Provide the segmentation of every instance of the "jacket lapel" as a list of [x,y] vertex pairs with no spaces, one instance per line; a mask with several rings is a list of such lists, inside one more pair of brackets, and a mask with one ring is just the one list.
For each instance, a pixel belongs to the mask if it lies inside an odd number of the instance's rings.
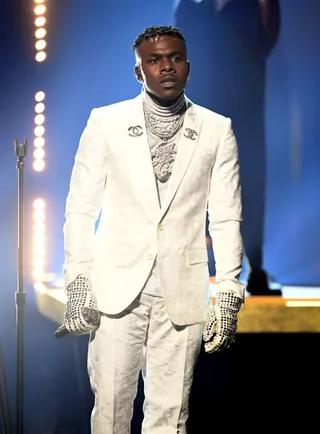
[[159,217],[160,207],[156,183],[148,140],[146,128],[141,95],[140,95],[133,100],[134,104],[130,107],[130,111],[125,122],[126,134],[129,145],[129,149],[128,156],[131,160],[132,166],[134,163],[135,171],[134,176],[136,188],[141,201],[146,208],[147,213],[152,215],[153,219],[158,221]]
[[177,151],[176,160],[174,164],[165,199],[161,209],[160,220],[162,220],[175,196],[176,193],[181,183],[188,168],[198,143],[202,122],[197,118],[195,105],[191,105],[186,112]]

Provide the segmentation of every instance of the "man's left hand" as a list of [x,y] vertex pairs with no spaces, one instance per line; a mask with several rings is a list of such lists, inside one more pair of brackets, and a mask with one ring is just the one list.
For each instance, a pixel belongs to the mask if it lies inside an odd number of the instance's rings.
[[235,341],[238,319],[238,313],[241,307],[243,300],[235,294],[231,292],[217,292],[214,306],[210,309],[205,329],[203,334],[203,338],[205,343],[205,349],[206,353],[210,353],[222,350],[222,349],[229,348],[231,344]]

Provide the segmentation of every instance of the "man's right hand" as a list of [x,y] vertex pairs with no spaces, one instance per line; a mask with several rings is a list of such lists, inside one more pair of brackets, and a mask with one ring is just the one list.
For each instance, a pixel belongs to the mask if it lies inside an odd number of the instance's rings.
[[[64,325],[69,332],[77,335],[88,334],[92,331],[96,331],[99,326],[100,320],[100,313],[98,312],[96,299],[92,293],[90,281],[82,275],[80,275],[66,288],[67,300],[64,321]],[[89,309],[97,312],[96,319],[92,322],[88,322],[87,317],[84,312]]]

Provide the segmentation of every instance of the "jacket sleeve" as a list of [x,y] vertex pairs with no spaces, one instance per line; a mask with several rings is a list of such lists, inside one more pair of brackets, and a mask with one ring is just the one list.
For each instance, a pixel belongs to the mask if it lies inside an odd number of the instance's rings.
[[93,109],[90,115],[85,128],[81,136],[72,171],[69,190],[67,197],[66,204],[65,223],[63,228],[65,260],[63,268],[65,285],[66,287],[75,280],[76,276],[82,274],[90,280],[93,261],[94,249],[95,224],[99,216],[101,210],[103,194],[107,178],[107,146],[101,128],[98,109]]
[[239,175],[238,145],[232,127],[231,120],[227,118],[227,123],[224,134],[218,145],[216,160],[212,172],[211,178],[208,208],[209,220],[209,231],[212,238],[213,249],[216,263],[216,270],[217,292],[226,291],[230,291],[236,293],[240,298],[244,299],[244,286],[240,283],[239,279],[242,269],[243,247],[241,232],[242,210],[241,189]]

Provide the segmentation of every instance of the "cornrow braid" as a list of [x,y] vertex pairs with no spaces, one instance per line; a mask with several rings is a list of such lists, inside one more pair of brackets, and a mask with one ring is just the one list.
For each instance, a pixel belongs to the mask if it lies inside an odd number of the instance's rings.
[[147,27],[144,31],[137,36],[132,47],[132,50],[134,50],[140,46],[142,42],[154,37],[161,36],[170,36],[175,37],[182,41],[186,48],[186,41],[182,32],[177,28],[170,26],[152,26],[151,27]]

